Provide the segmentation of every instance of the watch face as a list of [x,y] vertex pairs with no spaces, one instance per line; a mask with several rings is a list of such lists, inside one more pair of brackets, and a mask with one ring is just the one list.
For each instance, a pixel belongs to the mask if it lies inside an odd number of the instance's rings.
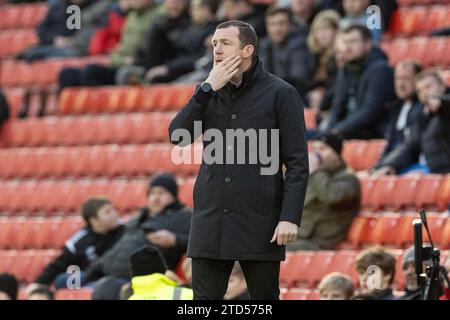
[[202,90],[206,92],[210,92],[212,89],[211,85],[208,83],[203,83],[201,86]]

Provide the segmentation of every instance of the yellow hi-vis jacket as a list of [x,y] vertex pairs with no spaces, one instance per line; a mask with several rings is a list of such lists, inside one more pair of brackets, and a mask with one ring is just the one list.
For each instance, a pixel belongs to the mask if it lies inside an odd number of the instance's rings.
[[128,300],[193,300],[193,292],[191,289],[177,286],[177,283],[164,275],[159,273],[149,275],[132,277],[131,283],[133,294]]

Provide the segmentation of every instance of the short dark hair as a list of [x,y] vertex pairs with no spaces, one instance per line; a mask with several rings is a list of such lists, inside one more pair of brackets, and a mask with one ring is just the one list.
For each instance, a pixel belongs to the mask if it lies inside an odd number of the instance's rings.
[[81,213],[83,218],[89,227],[91,225],[90,224],[89,220],[94,217],[98,217],[97,216],[99,209],[108,204],[112,204],[110,200],[104,197],[94,197],[96,198],[91,198],[84,202],[82,206]]
[[370,30],[365,26],[357,24],[354,24],[347,27],[342,30],[342,33],[347,34],[351,32],[355,31],[359,32],[364,41],[372,41],[372,34]]
[[382,270],[383,274],[387,275],[391,275],[390,284],[394,281],[396,269],[396,258],[382,247],[380,246],[376,246],[371,248],[370,248],[363,251],[356,257],[355,262],[355,267],[356,271],[360,274],[364,274],[370,266],[378,266]]
[[271,17],[278,14],[284,14],[288,16],[289,21],[292,21],[292,12],[289,8],[277,6],[278,5],[272,5],[270,6],[269,6],[265,13],[266,18],[269,17]]
[[218,0],[198,0],[200,5],[208,7],[210,11],[215,15],[218,9],[219,4]]
[[443,80],[439,74],[438,71],[431,69],[420,72],[415,78],[415,82],[417,82],[423,80],[423,79],[428,77],[432,77],[442,85],[444,85],[444,81]]
[[45,286],[40,286],[30,292],[28,295],[29,296],[36,294],[43,295],[47,296],[49,300],[54,300],[54,292],[47,287]]
[[245,22],[237,20],[230,20],[221,23],[217,26],[216,30],[221,29],[223,29],[231,27],[237,27],[239,30],[239,38],[241,46],[243,47],[247,45],[252,45],[255,49],[253,55],[255,57],[256,53],[258,41],[256,33],[253,27],[249,24]]

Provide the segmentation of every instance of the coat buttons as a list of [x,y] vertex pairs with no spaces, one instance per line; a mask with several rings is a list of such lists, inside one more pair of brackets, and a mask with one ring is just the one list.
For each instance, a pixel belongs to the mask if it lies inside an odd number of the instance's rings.
[[229,214],[230,212],[230,210],[228,209],[224,209],[223,212],[225,214]]
[[234,120],[238,117],[237,116],[236,114],[232,114],[231,117],[232,120]]
[[231,182],[231,178],[230,177],[226,177],[225,180],[226,184],[227,183]]

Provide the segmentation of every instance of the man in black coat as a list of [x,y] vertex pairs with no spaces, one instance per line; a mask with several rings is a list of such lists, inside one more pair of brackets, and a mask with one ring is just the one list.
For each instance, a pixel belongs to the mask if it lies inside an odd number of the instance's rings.
[[417,76],[415,84],[419,99],[424,106],[425,115],[422,121],[417,121],[411,129],[404,142],[384,157],[380,165],[380,169],[396,174],[408,171],[412,165],[419,163],[420,167],[427,172],[441,174],[450,173],[450,92],[445,85],[439,74],[433,71],[425,71]]
[[[147,196],[148,202],[148,207],[142,208],[137,216],[128,222],[123,236],[120,240],[86,271],[86,281],[91,282],[105,277],[114,284],[124,284],[130,280],[129,260],[132,253],[144,246],[152,245],[159,249],[169,269],[176,270],[181,257],[185,254],[187,248],[189,233],[191,214],[178,200],[178,188],[175,178],[169,173],[156,174],[150,183]],[[118,292],[102,293],[96,292],[96,297],[105,297],[111,299],[118,297]]]
[[[233,20],[219,24],[212,39],[214,58],[214,66],[206,81],[199,86],[191,99],[172,121],[169,127],[171,143],[187,145],[203,133],[204,147],[203,159],[194,189],[194,211],[187,255],[192,258],[192,281],[195,299],[222,299],[227,288],[228,280],[235,261],[239,261],[244,273],[251,299],[279,299],[279,275],[280,261],[285,259],[285,245],[295,240],[297,235],[297,228],[300,224],[308,177],[308,159],[303,109],[303,104],[296,89],[284,81],[265,71],[256,53],[257,36],[250,24]],[[284,180],[282,170],[283,163],[287,168]],[[270,159],[263,159],[270,147]]]
[[346,139],[365,139],[382,138],[385,128],[383,119],[385,115],[384,105],[395,98],[392,68],[388,64],[387,57],[381,50],[373,45],[370,30],[364,26],[355,25],[343,30],[343,38],[346,48],[346,55],[349,61],[338,73],[334,93],[334,98],[330,112],[330,118],[326,132],[331,131],[341,135]]

